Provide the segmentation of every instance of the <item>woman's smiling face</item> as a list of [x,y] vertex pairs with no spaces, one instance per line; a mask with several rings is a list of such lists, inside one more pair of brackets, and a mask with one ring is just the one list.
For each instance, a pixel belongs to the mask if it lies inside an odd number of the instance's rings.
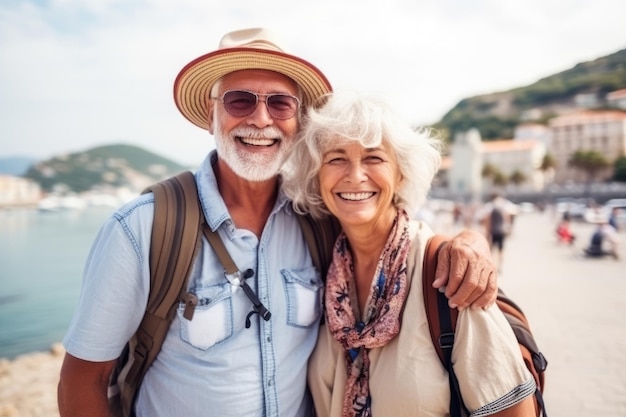
[[367,149],[357,142],[348,142],[338,137],[337,144],[330,146],[323,154],[322,166],[318,175],[319,179],[321,196],[327,208],[344,225],[361,225],[373,223],[392,221],[396,213],[396,208],[393,203],[394,196],[400,183],[400,176],[395,156],[388,150],[384,143],[377,147]]

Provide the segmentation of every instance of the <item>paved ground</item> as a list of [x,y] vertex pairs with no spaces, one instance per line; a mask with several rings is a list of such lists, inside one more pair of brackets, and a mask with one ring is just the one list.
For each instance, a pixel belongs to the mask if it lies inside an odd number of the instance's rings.
[[577,250],[557,244],[554,238],[555,221],[547,214],[532,213],[520,215],[516,220],[513,232],[506,242],[500,284],[510,297],[519,303],[529,318],[538,343],[549,363],[546,376],[545,398],[549,417],[626,417],[626,294],[626,233],[621,231],[620,262],[612,259],[588,259],[580,256],[579,251],[588,244],[594,225],[574,223],[572,228],[578,239]]

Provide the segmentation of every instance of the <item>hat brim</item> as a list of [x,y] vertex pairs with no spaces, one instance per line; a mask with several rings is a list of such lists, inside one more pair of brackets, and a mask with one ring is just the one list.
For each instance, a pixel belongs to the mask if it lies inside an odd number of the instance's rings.
[[194,124],[204,129],[208,129],[208,97],[211,89],[217,80],[231,72],[250,69],[260,69],[278,72],[294,80],[300,86],[303,96],[303,103],[305,107],[318,105],[322,96],[331,92],[332,87],[321,71],[308,62],[298,57],[277,51],[238,47],[218,50],[202,56],[187,64],[179,73],[174,84],[174,99],[177,107],[184,117]]

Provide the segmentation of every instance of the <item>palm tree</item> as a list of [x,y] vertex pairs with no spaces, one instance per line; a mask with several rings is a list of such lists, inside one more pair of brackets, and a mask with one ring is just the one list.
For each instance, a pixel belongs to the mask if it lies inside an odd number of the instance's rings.
[[557,163],[555,157],[550,153],[546,153],[543,157],[539,168],[543,175],[544,187],[550,183],[552,183],[554,179],[555,168],[557,167]]
[[488,162],[486,162],[483,166],[481,174],[483,178],[486,178],[493,179],[498,172],[499,172],[498,168],[494,165]]
[[498,171],[494,174],[493,179],[493,184],[496,186],[503,186],[507,184],[509,180],[509,179],[506,175],[499,171]]
[[556,160],[552,154],[550,153],[546,153],[542,159],[542,161],[539,167],[540,170],[545,173],[546,172],[552,169],[556,168],[557,165]]
[[518,186],[523,183],[527,180],[527,176],[521,171],[517,169],[510,175],[509,179],[514,185]]
[[593,150],[586,151],[582,150],[577,150],[572,155],[568,161],[568,165],[583,172],[587,175],[587,182],[590,183],[595,179],[598,173],[610,165],[609,161],[600,152]]
[[614,171],[613,180],[620,182],[626,182],[626,156],[621,156],[615,160],[614,165]]

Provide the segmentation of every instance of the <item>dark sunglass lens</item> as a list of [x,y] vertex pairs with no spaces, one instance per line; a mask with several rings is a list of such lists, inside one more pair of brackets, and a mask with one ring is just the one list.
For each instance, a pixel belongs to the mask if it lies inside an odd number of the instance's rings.
[[268,96],[266,100],[269,111],[272,116],[278,119],[288,119],[294,116],[297,110],[298,103],[296,98],[288,95],[277,94],[275,95]]
[[252,93],[244,91],[230,91],[224,94],[223,101],[224,106],[227,112],[236,117],[243,117],[252,113],[256,106],[257,100],[256,96]]

